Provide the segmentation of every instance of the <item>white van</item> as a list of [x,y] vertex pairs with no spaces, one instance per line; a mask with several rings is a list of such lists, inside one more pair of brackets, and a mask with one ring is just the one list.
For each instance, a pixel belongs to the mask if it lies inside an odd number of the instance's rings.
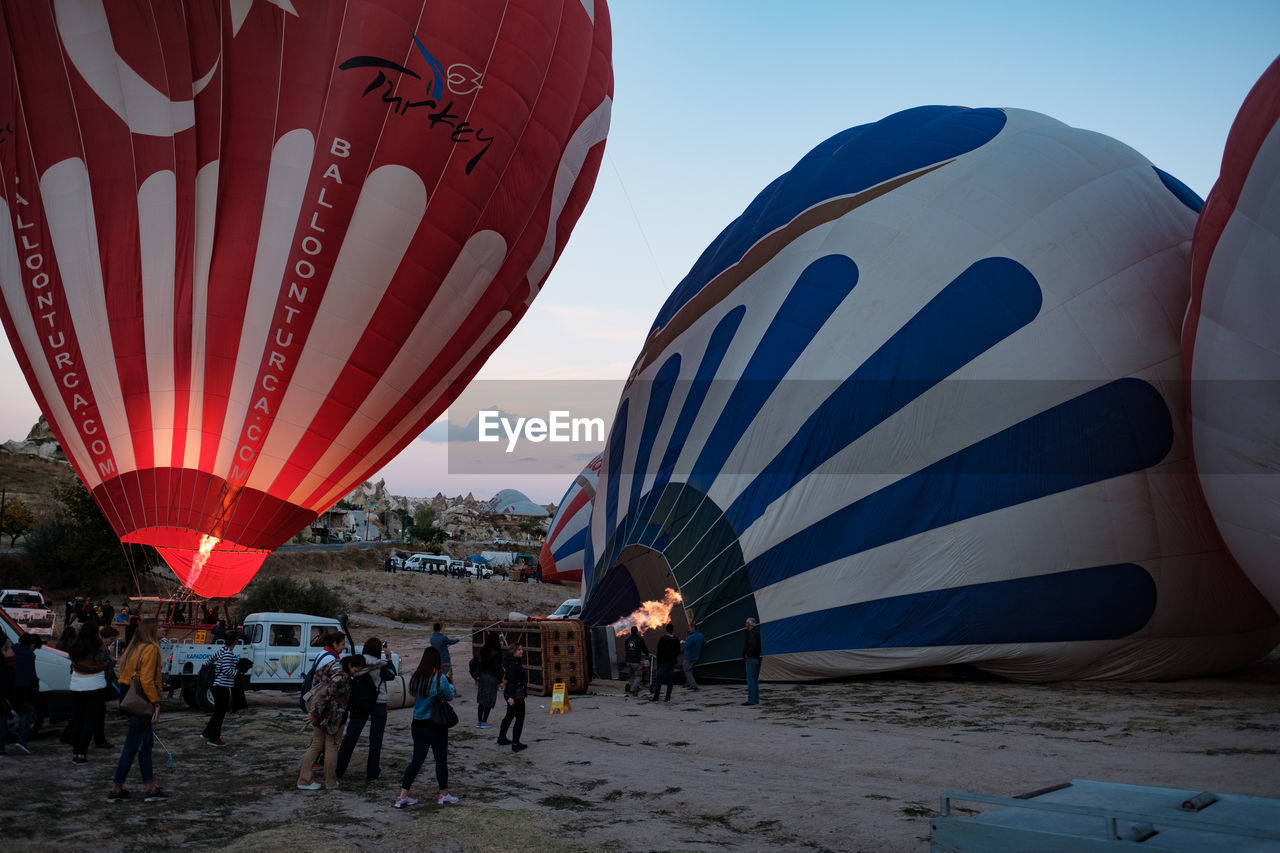
[[582,609],[582,600],[575,598],[566,600],[551,614],[545,617],[547,620],[576,619],[581,615]]
[[53,613],[40,591],[27,589],[2,589],[0,593],[0,606],[24,631],[41,637],[46,640],[52,640],[54,628],[54,618]]
[[417,553],[407,558],[404,563],[404,570],[419,572],[425,572],[433,574],[447,574],[450,566],[450,558],[444,556],[421,553]]

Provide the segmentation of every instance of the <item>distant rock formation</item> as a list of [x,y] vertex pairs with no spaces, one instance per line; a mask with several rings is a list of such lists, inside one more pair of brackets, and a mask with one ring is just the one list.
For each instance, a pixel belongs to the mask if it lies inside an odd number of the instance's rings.
[[3,443],[0,448],[11,453],[35,456],[50,461],[69,464],[66,456],[43,415],[37,420],[24,441],[9,440]]

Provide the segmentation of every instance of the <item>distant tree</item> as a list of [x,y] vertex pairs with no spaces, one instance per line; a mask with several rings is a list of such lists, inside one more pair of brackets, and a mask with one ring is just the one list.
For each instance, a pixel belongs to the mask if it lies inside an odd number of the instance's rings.
[[306,587],[291,577],[279,575],[264,577],[260,575],[244,590],[235,614],[235,620],[241,624],[250,613],[283,611],[304,613],[317,616],[337,617],[344,609],[344,604],[338,593],[319,581],[312,578]]
[[82,483],[78,480],[56,483],[51,492],[61,506],[61,513],[35,525],[24,540],[23,548],[31,558],[43,582],[51,588],[94,590],[127,588],[136,566],[158,561],[154,550],[146,546],[123,545]]
[[424,505],[419,507],[415,514],[413,523],[409,530],[410,536],[414,539],[430,545],[437,545],[443,543],[445,536],[445,531],[435,526],[436,512],[430,506]]
[[4,535],[8,535],[10,542],[10,548],[14,548],[17,537],[24,535],[33,529],[36,523],[36,517],[19,497],[12,497],[5,501],[2,525]]

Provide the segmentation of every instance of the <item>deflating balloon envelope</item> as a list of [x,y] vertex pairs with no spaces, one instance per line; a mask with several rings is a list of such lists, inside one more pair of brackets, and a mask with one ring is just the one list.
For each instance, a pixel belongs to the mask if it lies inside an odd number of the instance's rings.
[[65,452],[122,540],[155,545],[184,582],[202,595],[231,595],[247,583],[267,555],[394,456],[445,408],[525,312],[567,241],[595,180],[608,127],[612,87],[609,20],[604,0],[446,2],[353,0],[344,4],[258,3],[134,4],[59,0],[6,4],[0,24],[0,106],[4,136],[0,149],[0,280],[3,320],[26,377]]
[[1178,328],[1188,297],[1188,248],[1201,200],[1133,150],[1112,139],[1027,111],[932,106],[908,110],[828,139],[772,184],[707,249],[663,307],[635,364],[606,445],[585,559],[585,621],[609,624],[672,586],[709,640],[698,667],[702,675],[741,678],[743,620],[759,618],[767,679],[812,679],[943,665],[970,665],[1016,679],[1167,678],[1224,670],[1262,654],[1277,642],[1277,617],[1223,549],[1195,484],[1182,431]]

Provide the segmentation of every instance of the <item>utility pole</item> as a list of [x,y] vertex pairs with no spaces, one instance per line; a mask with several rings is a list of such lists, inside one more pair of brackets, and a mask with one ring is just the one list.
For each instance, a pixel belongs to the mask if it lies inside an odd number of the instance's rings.
[[2,543],[4,518],[4,510],[6,494],[6,490],[0,487],[0,543]]

